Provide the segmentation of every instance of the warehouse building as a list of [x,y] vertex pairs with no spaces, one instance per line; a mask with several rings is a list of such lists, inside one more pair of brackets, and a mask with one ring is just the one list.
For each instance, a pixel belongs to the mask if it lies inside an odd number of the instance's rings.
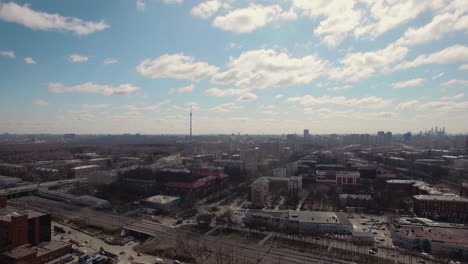
[[255,210],[251,209],[246,212],[244,221],[247,226],[258,228],[262,227],[276,230],[311,233],[335,233],[350,234],[353,230],[353,226],[344,213],[340,212],[299,211],[275,211]]
[[413,223],[411,224],[397,224],[391,225],[390,230],[392,235],[393,243],[397,246],[408,249],[423,251],[437,255],[468,259],[468,240],[466,239],[468,236],[468,230],[444,226],[432,226],[422,225],[419,223]]
[[13,187],[14,186],[22,182],[22,181],[20,178],[4,176],[0,175],[0,189],[5,188]]

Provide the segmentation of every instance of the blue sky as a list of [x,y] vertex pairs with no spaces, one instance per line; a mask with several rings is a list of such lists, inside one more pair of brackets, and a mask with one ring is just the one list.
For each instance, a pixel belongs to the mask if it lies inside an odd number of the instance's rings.
[[398,132],[427,130],[434,126],[445,127],[451,134],[468,132],[468,0],[434,0],[376,1],[366,0],[280,0],[276,1],[218,0],[194,1],[185,0],[65,1],[58,0],[24,1],[0,1],[0,132],[19,133],[139,133],[147,134],[188,133],[188,111],[194,109],[194,134],[219,133],[294,133],[308,127],[312,133],[374,133],[379,130]]

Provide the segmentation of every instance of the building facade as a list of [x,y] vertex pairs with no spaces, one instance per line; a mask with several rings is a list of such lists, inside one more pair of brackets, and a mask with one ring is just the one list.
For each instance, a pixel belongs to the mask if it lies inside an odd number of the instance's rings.
[[414,211],[417,216],[439,219],[455,219],[463,221],[463,222],[468,220],[468,199],[455,195],[413,195],[414,207]]

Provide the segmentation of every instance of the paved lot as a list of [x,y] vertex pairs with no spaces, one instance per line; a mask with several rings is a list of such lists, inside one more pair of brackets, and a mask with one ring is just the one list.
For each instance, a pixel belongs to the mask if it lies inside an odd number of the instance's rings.
[[[79,249],[88,253],[92,253],[98,251],[100,247],[103,247],[105,250],[117,255],[119,255],[119,260],[118,264],[130,264],[132,263],[129,259],[132,255],[135,261],[146,263],[154,263],[156,257],[147,255],[137,256],[137,253],[133,249],[134,246],[138,245],[138,243],[127,243],[126,245],[120,246],[109,245],[102,240],[98,238],[91,236],[87,234],[63,225],[57,223],[53,223],[53,225],[59,226],[64,228],[66,232],[71,231],[71,234],[57,234],[53,236],[53,240],[60,240],[62,236],[66,237],[67,239],[71,239],[85,245]],[[171,263],[171,262],[165,259],[165,263]],[[124,252],[124,254],[120,255],[121,252]]]
[[375,240],[376,245],[379,245],[388,247],[392,247],[393,245],[390,232],[387,225],[382,224],[388,222],[387,216],[381,216],[362,214],[348,214],[348,217],[353,226],[354,231],[363,232],[367,232],[373,235]]

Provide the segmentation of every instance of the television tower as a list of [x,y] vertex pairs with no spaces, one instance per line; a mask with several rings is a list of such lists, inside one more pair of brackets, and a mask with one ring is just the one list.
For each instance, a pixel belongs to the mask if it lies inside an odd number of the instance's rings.
[[192,138],[192,107],[191,105],[190,112],[190,141]]

